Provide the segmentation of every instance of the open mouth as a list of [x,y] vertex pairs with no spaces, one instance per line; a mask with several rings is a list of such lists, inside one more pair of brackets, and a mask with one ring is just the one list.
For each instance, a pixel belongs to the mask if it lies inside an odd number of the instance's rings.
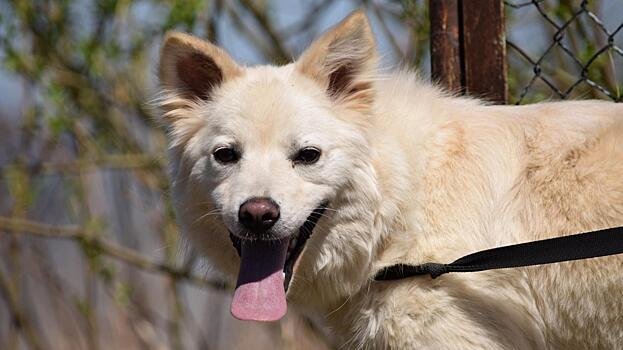
[[240,256],[240,268],[238,274],[238,279],[230,307],[231,314],[238,319],[268,322],[281,319],[287,312],[286,292],[290,283],[295,265],[301,254],[316,225],[326,208],[325,203],[311,212],[296,234],[289,237],[271,240],[255,239],[241,239],[230,233],[230,237]]
[[[298,232],[290,237],[288,243],[288,247],[283,272],[285,274],[284,283],[284,290],[287,291],[290,283],[295,265],[303,250],[308,239],[310,238],[317,223],[323,214],[328,204],[327,202],[323,202],[320,206],[313,210],[299,229]],[[239,256],[242,256],[242,246],[243,240],[230,231],[230,238]]]

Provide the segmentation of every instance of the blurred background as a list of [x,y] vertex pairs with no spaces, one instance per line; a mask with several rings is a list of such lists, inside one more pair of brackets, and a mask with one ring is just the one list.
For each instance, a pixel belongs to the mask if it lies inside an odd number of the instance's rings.
[[[219,44],[242,64],[284,63],[292,60],[318,35],[357,8],[365,7],[377,37],[383,67],[408,66],[419,70],[425,78],[431,76],[429,1],[351,0],[214,0],[156,1],[102,0],[14,1],[0,0],[0,349],[324,349],[321,337],[308,333],[306,322],[290,314],[280,323],[258,324],[235,321],[229,314],[230,289],[212,269],[179,238],[169,198],[164,133],[157,126],[147,104],[157,90],[156,63],[163,32],[173,29],[189,32]],[[621,101],[623,84],[623,3],[619,0],[561,1],[505,1],[509,103],[527,103],[560,98],[601,98]],[[469,1],[470,6],[478,6],[479,1]]]

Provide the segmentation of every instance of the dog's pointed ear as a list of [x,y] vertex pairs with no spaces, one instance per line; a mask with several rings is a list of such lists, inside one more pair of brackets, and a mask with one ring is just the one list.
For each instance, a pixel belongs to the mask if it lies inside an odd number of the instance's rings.
[[169,130],[172,146],[182,145],[200,129],[203,124],[203,120],[192,109],[200,106],[200,102],[213,98],[215,90],[222,84],[227,81],[243,74],[242,70],[225,51],[205,41],[187,34],[176,32],[169,32],[165,36],[161,51],[159,69],[160,93],[154,100],[152,105],[162,113],[160,120]]
[[242,70],[225,51],[210,43],[190,35],[178,32],[169,32],[165,36],[161,51],[159,73],[161,88],[165,90],[171,90],[188,99],[199,99],[206,100],[210,99],[212,91],[226,80],[241,74]]
[[369,106],[373,98],[373,81],[375,74],[375,70],[378,59],[375,43],[374,36],[364,11],[360,10],[353,13],[314,42],[302,55],[296,63],[297,68],[300,72],[324,86],[329,96],[336,101],[353,101],[359,106]]

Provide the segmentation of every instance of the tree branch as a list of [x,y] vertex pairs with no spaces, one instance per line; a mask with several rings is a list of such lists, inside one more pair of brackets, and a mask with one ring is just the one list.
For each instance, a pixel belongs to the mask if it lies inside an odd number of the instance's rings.
[[0,270],[0,294],[6,302],[6,303],[11,314],[12,321],[16,326],[17,330],[23,331],[24,339],[31,349],[36,350],[43,349],[37,337],[33,331],[32,326],[25,315],[16,295],[14,287],[2,272]]
[[174,278],[185,280],[198,286],[212,288],[218,290],[227,290],[231,288],[226,282],[210,280],[192,274],[189,270],[180,268],[172,265],[153,261],[145,257],[135,250],[126,248],[111,242],[103,238],[91,234],[85,229],[75,226],[58,226],[43,224],[28,220],[16,219],[4,217],[0,217],[0,229],[6,233],[11,234],[20,234],[24,233],[36,236],[48,238],[68,239],[75,240],[90,247],[103,254],[139,268],[146,271],[166,274]]

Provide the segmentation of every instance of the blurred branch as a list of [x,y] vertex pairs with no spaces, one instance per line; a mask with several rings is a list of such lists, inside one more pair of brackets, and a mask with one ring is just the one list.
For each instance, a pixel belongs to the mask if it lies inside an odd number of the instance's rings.
[[380,8],[372,3],[368,3],[368,7],[372,8],[372,10],[379,21],[381,29],[389,41],[396,54],[399,56],[400,60],[405,61],[406,55],[401,48],[395,37],[392,33],[387,24],[384,16]]
[[280,32],[283,37],[288,37],[288,38],[306,31],[313,27],[318,22],[319,18],[323,13],[330,5],[335,2],[332,0],[324,0],[319,3],[315,5],[308,11],[308,15],[304,17],[304,19],[287,27],[281,29]]
[[136,169],[160,167],[164,166],[162,159],[146,154],[121,154],[117,155],[109,155],[97,156],[92,159],[82,159],[63,162],[43,162],[35,166],[35,170],[45,173],[49,173],[60,172],[67,173],[84,171],[85,168],[97,166],[112,169]]
[[26,344],[33,350],[43,349],[38,338],[33,331],[31,324],[24,314],[22,307],[18,300],[17,294],[14,287],[0,269],[0,296],[2,296],[6,303],[11,314],[11,321],[15,326],[17,330],[23,332]]
[[96,251],[113,258],[117,259],[146,271],[166,274],[174,278],[185,280],[198,286],[212,288],[218,290],[226,290],[230,288],[224,281],[212,281],[192,274],[189,270],[179,268],[175,266],[150,260],[134,250],[123,247],[103,238],[92,235],[86,229],[75,226],[57,226],[44,224],[28,220],[0,217],[0,229],[9,232],[9,234],[28,234],[48,238],[72,239],[90,247]]
[[105,169],[126,170],[136,170],[136,177],[146,186],[155,190],[164,191],[168,188],[168,180],[165,174],[164,167],[164,161],[162,158],[147,154],[113,154],[95,156],[89,159],[80,159],[65,161],[36,161],[24,165],[25,161],[17,161],[10,165],[4,167],[0,167],[0,178],[8,176],[12,174],[22,174],[26,172],[31,175],[38,175],[42,174],[46,175],[59,173],[66,174],[79,174],[93,170],[93,171]]
[[269,39],[271,44],[274,48],[274,55],[273,59],[278,63],[286,63],[290,61],[291,55],[288,51],[282,44],[283,40],[279,36],[273,26],[273,21],[270,20],[266,14],[266,11],[263,11],[250,0],[240,0],[240,2],[244,7],[254,18],[261,27]]
[[241,32],[244,36],[245,35],[252,44],[257,47],[266,58],[266,59],[271,60],[278,56],[280,54],[275,53],[272,47],[266,43],[262,39],[259,35],[248,26],[241,16],[234,7],[229,1],[224,1],[223,4],[231,17],[236,26]]

